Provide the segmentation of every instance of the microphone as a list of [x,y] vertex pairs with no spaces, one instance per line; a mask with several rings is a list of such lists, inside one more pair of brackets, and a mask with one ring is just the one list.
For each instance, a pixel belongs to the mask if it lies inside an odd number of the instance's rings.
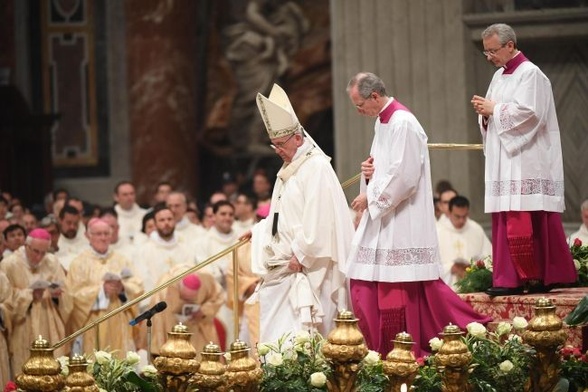
[[140,315],[134,319],[129,322],[129,325],[134,326],[146,319],[150,319],[153,315],[162,311],[167,308],[167,303],[164,301],[162,301],[153,306],[152,308],[144,312]]

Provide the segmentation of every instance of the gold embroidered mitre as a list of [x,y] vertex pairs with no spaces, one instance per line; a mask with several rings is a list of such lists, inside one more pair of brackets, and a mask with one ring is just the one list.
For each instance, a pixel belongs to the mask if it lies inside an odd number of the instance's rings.
[[284,90],[275,83],[268,98],[259,93],[257,95],[257,105],[263,120],[270,139],[274,139],[290,135],[298,131],[302,131],[300,124],[288,97]]

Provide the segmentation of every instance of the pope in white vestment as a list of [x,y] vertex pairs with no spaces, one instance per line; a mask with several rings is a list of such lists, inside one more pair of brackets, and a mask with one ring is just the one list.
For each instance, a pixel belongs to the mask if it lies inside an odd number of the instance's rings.
[[252,250],[252,271],[263,276],[263,281],[258,290],[260,305],[260,341],[275,341],[285,333],[313,327],[326,336],[332,329],[338,308],[346,308],[346,286],[343,271],[353,231],[347,203],[338,179],[330,163],[330,159],[315,145],[299,123],[287,96],[279,86],[275,84],[268,98],[258,93],[257,103],[275,151],[285,161],[278,174],[273,191],[270,212],[259,233],[253,233],[253,248],[259,247],[260,251]]

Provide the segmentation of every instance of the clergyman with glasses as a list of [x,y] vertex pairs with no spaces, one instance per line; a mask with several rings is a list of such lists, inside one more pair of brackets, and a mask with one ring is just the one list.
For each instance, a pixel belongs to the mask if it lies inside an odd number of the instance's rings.
[[485,97],[474,95],[471,102],[478,117],[483,140],[486,160],[485,169],[485,212],[492,214],[493,286],[486,293],[492,296],[522,294],[526,288],[531,293],[548,292],[554,284],[576,282],[576,273],[566,240],[560,216],[564,209],[564,179],[560,135],[551,84],[545,74],[518,49],[516,34],[510,26],[500,23],[489,26],[482,32],[483,56],[497,68]]
[[440,279],[441,266],[434,212],[429,156],[426,133],[414,114],[394,97],[388,95],[385,84],[376,74],[361,71],[349,81],[346,91],[358,114],[375,118],[374,135],[369,155],[361,164],[361,177],[359,194],[350,205],[361,216],[347,262],[352,306],[369,349],[377,351],[384,356],[392,349],[395,335],[403,331],[411,334],[415,343],[413,350],[416,356],[425,356],[429,351],[429,340],[450,323],[464,328],[471,322],[487,323],[491,319],[479,314]]

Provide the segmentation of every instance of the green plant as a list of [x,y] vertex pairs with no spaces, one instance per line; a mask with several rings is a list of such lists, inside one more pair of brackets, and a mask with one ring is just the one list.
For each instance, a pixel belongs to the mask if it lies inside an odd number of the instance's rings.
[[370,350],[360,364],[360,369],[356,380],[357,392],[381,392],[385,391],[389,383],[388,377],[384,374],[383,365],[380,354],[378,352]]
[[417,359],[419,366],[418,374],[413,384],[414,388],[418,391],[439,392],[442,390],[442,380],[440,375],[434,362],[434,356],[425,356],[427,357]]
[[562,377],[566,378],[578,391],[588,387],[588,352],[582,353],[579,348],[567,346],[561,349],[560,353],[562,360],[561,368],[562,372]]
[[570,249],[574,262],[578,275],[577,285],[583,287],[588,286],[588,245],[583,245],[581,239],[575,238],[570,248]]
[[485,257],[487,258],[476,260],[470,260],[470,266],[466,267],[466,272],[464,277],[455,283],[456,286],[459,293],[483,292],[492,286],[492,260],[490,256]]
[[104,351],[94,351],[94,360],[89,366],[89,371],[95,379],[98,386],[101,390],[112,392],[161,392],[164,390],[157,380],[157,372],[153,366],[146,366],[142,371],[140,375],[136,373],[135,369],[139,362],[139,355],[134,352],[128,352],[125,358],[120,359],[108,352]]
[[320,334],[316,333],[311,334],[305,331],[300,331],[293,335],[289,333],[281,337],[277,343],[263,343],[258,346],[258,352],[260,356],[263,373],[260,389],[263,392],[298,392],[302,391],[317,392],[327,390],[326,384],[327,378],[330,373],[330,367],[322,353],[322,347],[324,339]]

